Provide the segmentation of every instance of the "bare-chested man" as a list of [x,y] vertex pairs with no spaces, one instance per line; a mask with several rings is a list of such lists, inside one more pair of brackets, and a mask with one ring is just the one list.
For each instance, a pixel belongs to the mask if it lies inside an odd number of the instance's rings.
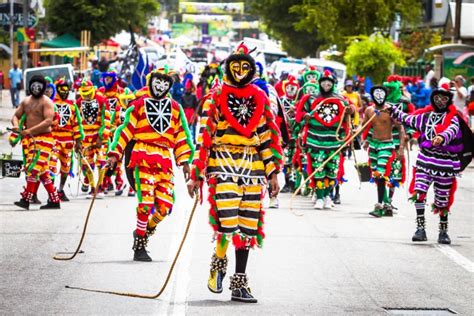
[[371,126],[367,127],[372,129],[372,133],[371,137],[364,145],[364,149],[369,149],[369,162],[372,172],[372,176],[377,186],[378,200],[373,211],[368,214],[376,217],[389,216],[393,216],[393,211],[386,192],[386,185],[390,175],[391,169],[391,165],[396,157],[403,157],[403,141],[400,145],[398,153],[395,153],[395,147],[392,136],[392,129],[394,125],[399,131],[401,139],[404,139],[405,133],[403,127],[391,118],[390,114],[384,110],[385,103],[387,95],[387,91],[385,87],[379,86],[374,86],[370,93],[375,106],[368,107],[365,111],[362,127],[372,116],[377,115],[372,121]]
[[[49,171],[49,160],[54,142],[51,131],[51,127],[54,116],[54,107],[53,103],[48,97],[44,95],[47,85],[46,80],[41,76],[33,76],[29,82],[29,90],[31,94],[23,100],[12,118],[13,132],[20,134],[27,146],[25,163],[26,181],[26,186],[24,190],[21,194],[22,198],[14,204],[27,210],[33,197],[37,192],[40,182],[43,184],[49,196],[47,204],[40,207],[42,209],[60,209],[59,197],[52,181]],[[26,119],[21,127],[20,121],[23,115]]]

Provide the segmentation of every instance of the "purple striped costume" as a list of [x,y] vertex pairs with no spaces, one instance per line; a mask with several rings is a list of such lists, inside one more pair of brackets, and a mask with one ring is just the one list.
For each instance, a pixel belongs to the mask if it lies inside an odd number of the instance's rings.
[[[417,158],[416,165],[416,171],[414,188],[417,193],[425,196],[431,184],[433,184],[435,196],[434,209],[436,212],[449,211],[451,190],[455,181],[455,177],[460,171],[461,165],[457,153],[461,152],[463,148],[458,116],[454,116],[449,125],[444,131],[437,133],[436,127],[444,124],[448,116],[448,112],[437,112],[433,111],[412,115],[407,114],[393,107],[392,112],[392,116],[407,126],[414,128],[421,133],[419,140],[420,151]],[[444,142],[439,146],[432,146],[432,140],[437,135],[443,136]]]

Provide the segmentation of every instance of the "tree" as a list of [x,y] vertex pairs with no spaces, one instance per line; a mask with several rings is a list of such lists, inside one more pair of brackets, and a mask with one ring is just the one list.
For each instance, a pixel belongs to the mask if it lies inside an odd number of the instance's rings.
[[379,34],[375,34],[369,37],[367,36],[360,36],[358,40],[353,40],[348,47],[344,58],[347,65],[347,73],[353,75],[368,76],[376,83],[380,83],[390,74],[392,65],[403,66],[405,63],[402,52],[394,45],[390,39],[386,38]]
[[433,53],[425,53],[425,49],[434,46],[442,44],[442,38],[441,31],[434,30],[430,29],[426,29],[422,30],[416,30],[409,33],[403,34],[400,37],[400,46],[405,56],[407,61],[411,63],[416,62],[421,58],[425,59],[427,61],[431,61],[433,58]]
[[94,44],[109,38],[119,32],[128,29],[128,23],[130,22],[132,26],[142,28],[146,26],[149,18],[158,14],[159,8],[159,3],[154,0],[77,0],[73,1],[65,0],[45,0],[46,18],[49,28],[49,30],[59,35],[69,33],[79,38],[82,30],[91,30],[91,42]]
[[296,30],[294,26],[295,22],[299,20],[297,13],[289,13],[291,7],[302,2],[302,0],[260,0],[258,1],[253,1],[251,5],[250,12],[256,15],[264,22],[267,33],[277,39],[282,41],[283,49],[288,52],[291,56],[298,57],[304,57],[310,55],[314,55],[321,44],[321,41],[318,41],[316,31]]

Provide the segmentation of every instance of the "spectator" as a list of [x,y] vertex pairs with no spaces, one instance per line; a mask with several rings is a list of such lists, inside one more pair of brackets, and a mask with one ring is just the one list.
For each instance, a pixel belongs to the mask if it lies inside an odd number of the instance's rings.
[[101,72],[99,69],[99,65],[97,61],[93,61],[92,64],[91,81],[95,87],[96,86],[98,88],[102,86],[101,79]]
[[182,98],[182,105],[189,127],[191,135],[193,142],[195,142],[196,122],[197,122],[196,115],[196,111],[198,104],[198,100],[195,93],[195,88],[192,80],[187,80],[185,84],[184,94]]
[[109,67],[109,62],[104,55],[103,55],[98,63],[98,68],[101,73],[106,72],[108,71]]
[[0,92],[1,94],[4,87],[4,75],[3,71],[0,70]]
[[424,81],[420,80],[419,79],[416,85],[417,86],[415,86],[411,95],[412,99],[412,103],[414,104],[417,109],[423,108],[430,104],[430,98],[431,90],[430,88],[426,88],[425,85]]
[[19,106],[20,100],[19,93],[22,87],[22,79],[23,81],[22,73],[20,69],[18,69],[18,65],[15,63],[13,67],[9,72],[10,85],[11,99],[13,108],[17,108]]
[[425,67],[426,74],[425,77],[425,87],[430,87],[431,81],[435,74],[434,70],[432,68],[431,64],[426,64]]
[[464,117],[465,111],[466,103],[468,95],[468,91],[467,90],[464,86],[464,78],[459,75],[455,77],[453,86],[454,90],[453,104],[456,106],[457,110],[463,114]]
[[365,81],[360,81],[358,87],[358,92],[360,96],[362,103],[362,109],[361,113],[365,113],[364,112],[366,108],[372,100],[371,99],[370,92],[369,94],[366,90]]
[[433,77],[430,82],[429,88],[430,86],[431,90],[437,89],[439,85],[438,83],[438,79],[435,77]]
[[355,106],[356,110],[353,120],[354,126],[358,126],[359,124],[360,112],[361,112],[363,108],[363,104],[360,96],[359,93],[353,90],[353,81],[351,80],[346,80],[344,89],[346,90],[342,92],[343,97],[344,96]]
[[468,111],[470,116],[474,115],[474,77],[473,78],[472,76],[470,80],[471,84],[468,88]]
[[177,101],[181,106],[182,102],[183,94],[184,90],[184,86],[181,84],[179,75],[178,74],[174,74],[173,76],[173,80],[174,82],[171,88],[170,92],[173,100]]

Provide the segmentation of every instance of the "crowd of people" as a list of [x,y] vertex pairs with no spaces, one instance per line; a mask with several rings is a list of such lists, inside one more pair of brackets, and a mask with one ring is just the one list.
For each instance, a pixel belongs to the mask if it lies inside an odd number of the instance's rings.
[[[198,80],[191,73],[180,74],[167,67],[153,70],[147,77],[146,87],[134,92],[119,85],[116,71],[107,68],[100,72],[100,88],[89,78],[84,78],[77,84],[78,94],[76,100],[70,100],[70,85],[61,78],[52,79],[34,75],[28,83],[30,94],[19,105],[12,120],[13,130],[10,140],[12,145],[21,142],[25,159],[26,185],[16,205],[28,211],[31,203],[38,203],[35,195],[41,182],[50,196],[42,209],[56,209],[69,200],[64,191],[64,186],[73,171],[74,151],[83,176],[82,191],[89,193],[88,198],[103,198],[115,190],[115,195],[122,195],[128,178],[129,194],[138,197],[136,227],[133,234],[134,261],[152,261],[145,249],[157,226],[172,210],[174,201],[173,164],[182,168],[190,196],[201,195],[204,181],[208,185],[209,221],[214,231],[216,246],[211,261],[208,289],[216,294],[223,291],[222,283],[227,271],[227,250],[230,243],[235,246],[236,267],[230,283],[233,301],[257,302],[249,288],[246,270],[250,248],[262,245],[264,234],[263,195],[268,190],[271,208],[278,208],[278,194],[299,192],[301,198],[312,199],[315,209],[330,209],[341,202],[340,189],[344,182],[344,160],[349,157],[356,143],[369,151],[369,164],[376,189],[376,204],[369,214],[375,217],[394,216],[392,201],[395,191],[406,179],[405,147],[410,139],[417,139],[420,149],[411,186],[417,217],[417,226],[412,241],[426,241],[425,216],[426,193],[432,183],[435,190],[433,211],[440,216],[438,243],[449,244],[448,216],[454,195],[456,177],[466,165],[461,157],[468,138],[472,142],[472,133],[467,136],[464,110],[467,92],[459,76],[454,79],[454,88],[443,82],[422,93],[410,92],[410,87],[400,76],[390,75],[384,83],[366,91],[364,79],[345,81],[344,91],[337,91],[337,78],[330,67],[320,72],[310,66],[296,77],[285,73],[274,85],[267,81],[262,65],[255,61],[247,47],[242,43],[222,64],[208,64]],[[277,176],[281,171],[285,176],[285,185],[280,189]],[[462,109],[455,103],[462,99],[465,103]],[[54,184],[56,175],[60,178],[58,189]]]

